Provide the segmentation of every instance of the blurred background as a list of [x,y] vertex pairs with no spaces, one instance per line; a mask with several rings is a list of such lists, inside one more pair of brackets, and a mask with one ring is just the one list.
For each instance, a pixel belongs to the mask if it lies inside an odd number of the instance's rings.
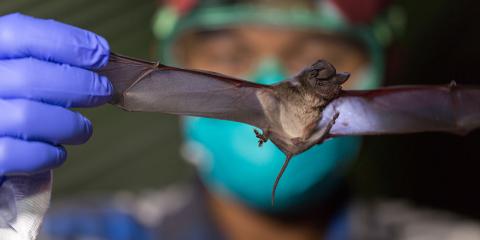
[[[77,147],[68,147],[69,157],[65,165],[55,171],[53,201],[88,194],[105,194],[121,191],[138,191],[160,188],[169,184],[187,181],[193,177],[193,171],[179,155],[180,131],[177,117],[162,114],[146,113],[127,113],[109,105],[98,109],[81,110],[94,124],[94,135],[88,144]],[[419,205],[456,211],[462,214],[480,219],[480,131],[476,131],[463,138],[447,134],[419,134],[395,136],[367,137],[360,158],[351,174],[349,179],[357,194],[365,198],[382,197],[406,198]],[[396,2],[403,8],[408,19],[403,36],[388,50],[391,56],[401,56],[402,62],[392,61],[389,67],[386,85],[409,84],[444,84],[453,80],[462,84],[480,84],[478,70],[480,62],[480,34],[479,30],[480,3],[476,1],[450,1],[444,0],[428,1],[402,0]],[[134,57],[155,60],[155,43],[151,28],[152,20],[157,4],[154,0],[78,0],[74,1],[52,0],[17,0],[13,1],[0,1],[0,15],[17,12],[43,18],[51,18],[93,31],[105,37],[110,43],[113,51]]]

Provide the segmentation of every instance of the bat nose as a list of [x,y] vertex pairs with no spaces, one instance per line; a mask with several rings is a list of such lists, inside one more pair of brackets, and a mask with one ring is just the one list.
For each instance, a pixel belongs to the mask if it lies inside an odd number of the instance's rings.
[[337,80],[338,84],[342,84],[346,82],[350,76],[350,73],[346,72],[341,72],[336,74],[336,82]]

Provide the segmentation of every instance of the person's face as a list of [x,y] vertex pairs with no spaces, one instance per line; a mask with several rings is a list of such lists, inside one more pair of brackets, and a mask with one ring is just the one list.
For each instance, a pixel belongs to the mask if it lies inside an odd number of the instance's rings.
[[368,57],[364,50],[358,44],[340,37],[326,34],[321,32],[304,31],[285,28],[261,26],[237,26],[228,29],[213,31],[204,31],[192,32],[184,34],[176,46],[175,52],[180,64],[185,67],[212,71],[238,77],[247,78],[255,72],[258,65],[265,59],[276,59],[281,65],[288,76],[295,75],[305,67],[322,58],[330,62],[340,71],[350,72],[352,77],[344,86],[348,89],[358,85],[355,73],[368,63]]
[[[360,146],[360,138],[338,138],[321,145],[316,146],[296,157],[296,161],[292,162],[288,168],[293,172],[302,172],[302,178],[288,177],[288,171],[283,179],[289,183],[280,188],[276,198],[275,209],[271,205],[269,194],[272,186],[271,181],[276,175],[284,156],[272,142],[268,142],[260,149],[254,136],[251,131],[251,126],[243,124],[204,118],[186,118],[184,122],[184,130],[187,146],[197,158],[199,173],[209,192],[220,197],[230,194],[233,198],[259,209],[270,211],[280,211],[295,207],[296,203],[305,203],[325,194],[317,190],[327,191],[347,164],[354,159]],[[358,88],[361,77],[357,77],[359,70],[369,63],[367,55],[361,46],[354,42],[338,36],[328,35],[319,31],[306,31],[276,27],[258,26],[238,26],[216,31],[203,31],[199,30],[185,33],[179,39],[173,50],[176,55],[176,62],[184,67],[213,71],[263,83],[275,82],[289,75],[294,75],[320,58],[326,59],[335,65],[338,71],[347,71],[352,73],[352,77],[345,88]],[[309,168],[303,168],[304,160],[317,160]],[[243,179],[244,174],[249,174],[249,179]],[[276,80],[267,81],[269,77]],[[253,189],[250,184],[256,184]]]

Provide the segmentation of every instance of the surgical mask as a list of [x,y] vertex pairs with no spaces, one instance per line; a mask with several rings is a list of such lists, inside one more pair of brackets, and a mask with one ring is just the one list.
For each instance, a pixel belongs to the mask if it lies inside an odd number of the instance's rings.
[[[271,205],[271,192],[274,181],[285,159],[284,154],[270,141],[259,147],[251,125],[228,121],[205,118],[188,117],[183,119],[185,140],[183,150],[184,156],[196,165],[201,178],[209,190],[223,196],[243,203],[251,207],[268,212],[283,212],[295,209],[299,206],[305,206],[327,196],[331,188],[335,186],[344,175],[350,164],[356,157],[359,151],[361,139],[357,137],[345,137],[330,139],[320,145],[315,146],[303,153],[293,157],[278,186],[275,201],[275,207]],[[286,78],[282,66],[274,59],[267,59],[261,63],[249,79],[261,84],[272,84]]]

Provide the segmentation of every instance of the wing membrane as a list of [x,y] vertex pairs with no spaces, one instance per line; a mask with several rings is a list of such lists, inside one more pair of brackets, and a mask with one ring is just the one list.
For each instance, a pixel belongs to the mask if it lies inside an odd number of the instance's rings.
[[439,131],[460,134],[465,134],[474,129],[480,127],[480,88],[476,86],[469,87],[452,84],[448,86],[406,86],[390,87],[369,91],[348,91],[331,103],[325,110],[320,125],[324,123],[337,110],[340,114],[331,132],[331,136],[391,134]]
[[99,72],[106,75],[112,83],[115,89],[115,97],[113,103],[129,111],[163,112],[164,113],[207,117],[244,122],[255,126],[262,127],[266,125],[264,112],[257,96],[257,91],[271,91],[268,86],[253,83],[209,72],[176,68],[154,63],[137,60],[112,54],[109,65]]

